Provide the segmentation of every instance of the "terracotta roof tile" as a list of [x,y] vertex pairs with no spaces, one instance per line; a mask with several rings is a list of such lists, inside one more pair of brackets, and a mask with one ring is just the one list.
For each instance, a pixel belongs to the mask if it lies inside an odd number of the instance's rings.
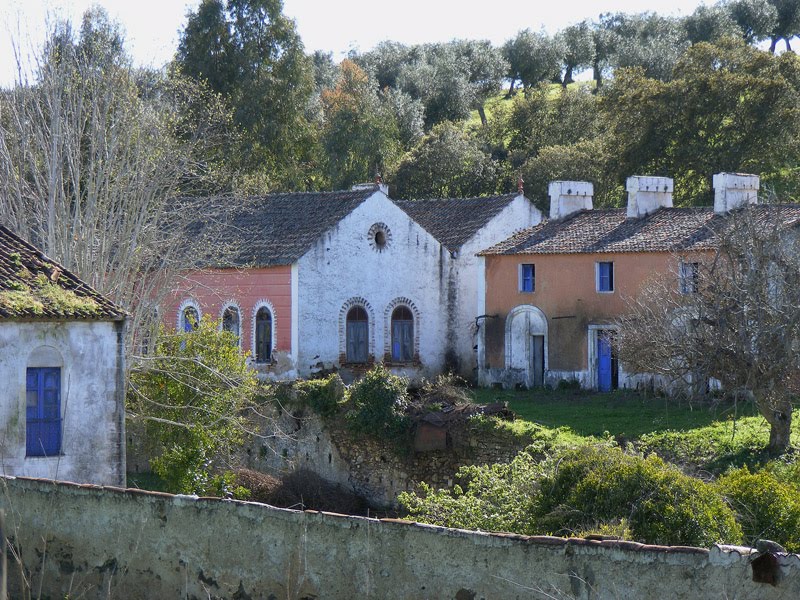
[[0,320],[13,319],[72,320],[122,320],[125,316],[125,312],[70,272],[5,227],[0,224]]
[[[643,218],[626,218],[626,209],[601,209],[580,211],[559,220],[547,220],[538,225],[521,231],[502,242],[483,251],[481,255],[516,254],[556,254],[695,251],[714,249],[715,232],[724,222],[724,217],[715,213],[711,207],[691,208],[663,208]],[[800,222],[800,205],[759,205],[756,210],[765,215],[768,208],[777,206],[785,216],[787,223],[795,224]]]

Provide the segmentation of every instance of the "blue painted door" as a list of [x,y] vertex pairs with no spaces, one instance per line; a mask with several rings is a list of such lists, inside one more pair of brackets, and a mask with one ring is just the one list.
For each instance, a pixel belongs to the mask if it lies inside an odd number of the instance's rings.
[[598,335],[597,341],[598,371],[597,376],[598,386],[598,390],[602,392],[612,391],[612,350],[609,338],[605,335]]
[[26,455],[31,456],[49,456],[58,455],[61,450],[60,388],[61,378],[60,368],[28,368],[26,386]]

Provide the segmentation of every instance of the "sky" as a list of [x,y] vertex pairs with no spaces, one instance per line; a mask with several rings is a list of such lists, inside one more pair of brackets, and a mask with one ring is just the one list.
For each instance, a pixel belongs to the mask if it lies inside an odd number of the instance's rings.
[[[460,0],[405,0],[390,2],[371,0],[284,0],[284,14],[294,19],[307,51],[321,50],[333,52],[335,59],[340,59],[351,49],[367,51],[380,41],[388,39],[408,44],[451,40],[455,38],[488,39],[498,46],[524,28],[541,29],[551,33],[587,18],[596,19],[601,12],[637,12],[650,11],[676,16],[690,14],[702,2],[698,0],[574,0],[561,1],[493,0],[479,3]],[[112,18],[120,23],[126,33],[127,47],[137,65],[160,67],[173,57],[188,11],[196,8],[201,0],[0,0],[0,85],[7,86],[14,82],[15,64],[12,40],[17,40],[24,56],[43,42],[48,17],[68,18],[79,24],[83,12],[91,5],[98,4],[106,8]]]

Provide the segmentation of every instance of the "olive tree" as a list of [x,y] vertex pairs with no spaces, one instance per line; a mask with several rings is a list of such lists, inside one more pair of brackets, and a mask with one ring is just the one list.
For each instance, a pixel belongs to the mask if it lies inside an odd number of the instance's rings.
[[693,389],[694,393],[703,392],[710,378],[716,379],[727,392],[745,395],[753,399],[757,408],[770,425],[769,452],[780,454],[789,449],[793,399],[798,389],[800,366],[800,247],[795,226],[800,222],[800,210],[790,205],[756,205],[712,218],[704,235],[713,249],[699,257],[684,257],[678,274],[649,281],[637,296],[628,300],[628,313],[619,319],[619,357],[631,371],[660,375],[672,389]]

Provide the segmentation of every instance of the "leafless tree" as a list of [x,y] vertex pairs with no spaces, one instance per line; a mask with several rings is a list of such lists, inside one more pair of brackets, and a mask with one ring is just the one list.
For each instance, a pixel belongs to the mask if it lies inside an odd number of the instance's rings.
[[676,273],[654,278],[645,284],[637,297],[628,300],[628,313],[619,320],[618,351],[621,359],[631,371],[660,375],[671,389],[703,391],[711,378],[718,380],[726,391],[745,394],[752,398],[771,428],[768,450],[781,454],[789,448],[793,398],[798,390],[800,326],[800,250],[797,227],[800,222],[800,208],[793,205],[753,205],[713,218],[709,224],[714,249],[693,256],[683,256]]
[[185,265],[186,247],[192,240],[181,234],[191,205],[172,200],[183,187],[202,174],[204,166],[196,158],[212,144],[225,116],[223,109],[215,105],[213,96],[177,77],[134,70],[123,48],[122,35],[102,9],[96,8],[86,12],[80,32],[76,36],[68,22],[55,22],[44,47],[35,53],[32,67],[22,60],[22,42],[16,41],[19,79],[12,89],[0,92],[0,220],[132,313],[128,331],[137,331],[153,310],[139,310],[157,301],[161,293],[170,289],[170,279]]

